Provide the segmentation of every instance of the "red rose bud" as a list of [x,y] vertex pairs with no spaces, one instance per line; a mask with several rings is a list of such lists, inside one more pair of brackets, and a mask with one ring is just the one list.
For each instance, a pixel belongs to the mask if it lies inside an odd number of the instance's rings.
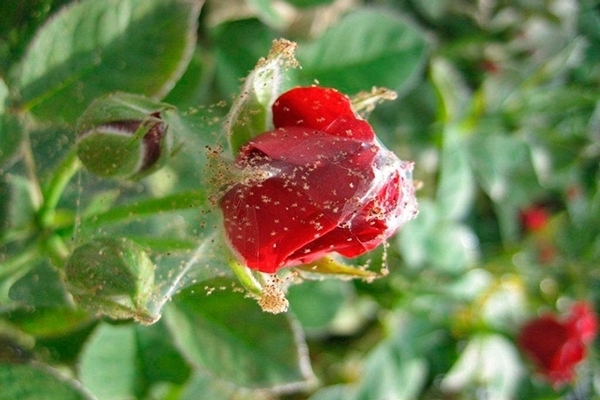
[[548,223],[549,218],[549,214],[547,210],[543,207],[539,206],[531,206],[521,211],[520,216],[520,220],[522,228],[526,232],[538,232],[544,229]]
[[161,112],[170,107],[141,96],[119,93],[98,99],[87,109],[78,121],[78,154],[85,167],[97,175],[104,177],[129,178],[139,178],[156,170],[164,164],[171,150],[171,142],[167,123],[162,119]]
[[309,263],[334,251],[346,257],[355,257],[375,248],[398,230],[401,225],[417,215],[417,206],[411,174],[414,164],[400,160],[377,140],[370,125],[355,115],[349,99],[334,89],[315,87],[295,88],[280,96],[272,106],[275,129],[259,135],[242,147],[235,164],[242,169],[246,178],[229,189],[221,199],[220,206],[223,212],[225,232],[233,250],[248,267],[267,273],[275,273],[279,268]]
[[541,372],[555,387],[559,387],[573,380],[575,374],[574,369],[586,356],[587,350],[586,345],[592,341],[597,332],[597,317],[589,305],[585,303],[576,303],[573,307],[569,316],[565,320],[560,320],[553,315],[546,315],[528,322],[521,330],[518,340],[519,346],[535,363]]

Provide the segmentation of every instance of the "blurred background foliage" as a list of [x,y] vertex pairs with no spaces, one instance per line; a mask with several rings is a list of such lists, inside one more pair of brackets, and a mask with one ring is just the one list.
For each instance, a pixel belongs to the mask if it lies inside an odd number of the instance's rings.
[[[0,399],[198,399],[511,399],[596,398],[600,392],[598,342],[594,343],[573,384],[556,390],[543,379],[514,343],[523,322],[545,311],[563,312],[573,300],[586,300],[600,307],[600,187],[600,3],[592,0],[370,0],[209,0],[205,3],[168,0],[83,0],[78,9],[65,0],[4,0],[0,5],[0,237]],[[214,133],[245,76],[280,36],[297,42],[301,69],[290,71],[286,86],[317,83],[352,94],[379,86],[397,90],[400,99],[377,106],[369,118],[382,142],[404,159],[416,161],[414,177],[420,182],[420,215],[389,242],[386,256],[390,274],[371,283],[332,279],[309,281],[289,287],[290,312],[285,316],[264,314],[254,303],[232,289],[229,279],[202,273],[166,307],[162,320],[151,326],[96,317],[70,304],[62,280],[48,230],[70,242],[74,219],[83,219],[78,238],[117,231],[148,247],[164,269],[195,257],[194,248],[209,236],[200,228],[183,231],[181,219],[211,225],[188,209],[147,220],[135,214],[139,199],[194,188],[203,179],[195,168],[204,152],[182,152],[162,171],[138,183],[105,182],[80,174],[67,186],[50,227],[38,221],[42,191],[74,141],[73,122],[94,97],[118,89],[152,96],[202,118],[181,123],[189,134],[183,143],[200,150]],[[99,228],[85,218],[122,204],[133,204],[129,224]],[[377,265],[383,257],[380,251],[361,259]],[[527,216],[534,212],[541,216],[533,225]],[[182,251],[175,261],[163,254]]]

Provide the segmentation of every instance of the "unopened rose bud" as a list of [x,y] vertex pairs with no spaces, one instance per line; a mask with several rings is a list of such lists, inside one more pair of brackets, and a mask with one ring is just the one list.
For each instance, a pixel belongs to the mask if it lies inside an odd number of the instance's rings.
[[123,238],[119,239],[105,238],[92,240],[76,248],[68,260],[65,269],[67,284],[71,293],[77,302],[85,308],[116,318],[134,318],[142,322],[152,322],[155,317],[150,314],[146,307],[154,288],[154,265],[144,250],[131,240]]
[[161,114],[171,106],[141,96],[122,93],[107,95],[94,101],[82,115],[77,123],[78,137],[77,149],[79,157],[88,170],[101,177],[122,178],[140,178],[154,171],[164,165],[171,151],[172,141],[167,124],[163,119]]

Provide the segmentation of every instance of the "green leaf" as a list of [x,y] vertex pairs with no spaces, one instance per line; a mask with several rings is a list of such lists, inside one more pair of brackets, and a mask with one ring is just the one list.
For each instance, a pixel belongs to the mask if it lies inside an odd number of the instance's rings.
[[1,114],[5,113],[6,109],[6,104],[8,100],[9,94],[9,90],[5,83],[3,79],[0,78],[0,114]]
[[471,229],[464,225],[448,219],[443,215],[434,203],[422,198],[419,205],[420,210],[419,217],[404,226],[400,232],[397,241],[399,249],[407,265],[413,268],[424,268],[431,267],[445,273],[460,273],[473,264],[478,257],[478,241]]
[[436,196],[436,202],[443,217],[449,220],[459,220],[465,217],[470,210],[474,200],[475,192],[475,181],[467,156],[467,140],[471,132],[466,120],[467,108],[471,103],[471,96],[460,76],[450,63],[442,59],[434,59],[431,64],[431,78],[440,100],[439,114],[438,118],[444,123],[441,159],[439,169],[440,173]]
[[427,44],[423,33],[410,23],[391,12],[361,9],[348,15],[314,42],[299,44],[298,57],[303,69],[299,72],[307,84],[317,80],[321,85],[334,87],[343,92],[348,93],[370,90],[373,86],[386,87],[400,92],[413,82],[424,65]]
[[208,52],[203,51],[199,46],[197,46],[189,63],[186,70],[174,87],[163,100],[166,104],[171,104],[182,110],[190,108],[195,108],[204,103],[210,93],[210,87],[211,79],[215,73],[214,62],[209,56]]
[[518,383],[523,371],[522,365],[517,351],[512,343],[502,336],[495,334],[478,334],[472,338],[461,353],[460,357],[441,382],[442,389],[448,393],[459,393],[463,394],[468,391],[482,391],[494,398],[514,398]]
[[52,399],[70,400],[93,399],[93,397],[88,393],[75,381],[63,375],[56,370],[41,364],[8,364],[0,363],[0,386],[3,390],[0,394],[0,398],[8,400],[16,399],[21,400],[29,400]]
[[58,271],[48,263],[44,262],[28,270],[26,274],[12,285],[9,292],[9,296],[12,300],[23,303],[29,306],[40,307],[62,307],[71,303],[65,290],[60,276]]
[[6,173],[2,171],[0,174],[0,198],[3,200],[0,203],[0,235],[7,234],[12,230],[22,229],[30,223],[34,212],[37,206],[37,194],[35,185],[29,180],[20,175]]
[[284,0],[288,3],[300,8],[305,8],[317,6],[325,5],[335,2],[332,0]]
[[467,143],[468,158],[477,179],[479,183],[495,204],[501,230],[504,239],[510,242],[518,240],[520,233],[520,229],[517,218],[519,209],[529,205],[542,190],[533,166],[531,150],[528,145],[523,139],[500,134],[474,135]]
[[271,0],[247,0],[251,5],[258,13],[259,18],[265,23],[270,26],[276,29],[280,29],[284,28],[285,20],[277,9]]
[[302,336],[284,315],[273,315],[263,312],[253,299],[245,298],[242,290],[233,290],[232,281],[224,280],[213,280],[187,289],[175,297],[164,313],[164,317],[181,352],[195,366],[209,371],[218,377],[244,387],[269,387],[303,383],[312,375],[303,348]]
[[425,384],[428,376],[429,368],[427,360],[424,356],[435,348],[441,340],[440,333],[437,329],[433,329],[429,321],[406,315],[402,315],[394,318],[392,335],[378,344],[369,354],[363,366],[364,373],[353,396],[349,396],[348,399],[355,400],[386,399],[418,399]]
[[0,166],[4,165],[15,156],[19,149],[24,136],[24,128],[18,118],[14,115],[10,114],[6,108],[9,94],[8,88],[2,79],[0,79]]
[[420,13],[424,14],[423,18],[427,18],[429,20],[435,20],[440,19],[446,16],[452,12],[452,4],[444,0],[427,0],[429,1],[417,2],[410,4],[420,11]]
[[431,80],[440,100],[439,109],[439,119],[446,123],[454,122],[455,123],[466,117],[466,112],[471,100],[471,95],[466,84],[459,73],[449,61],[441,58],[436,58],[431,61]]
[[257,19],[244,19],[224,22],[213,29],[210,33],[213,41],[216,61],[215,71],[221,98],[228,98],[234,93],[239,93],[240,79],[244,78],[255,65],[258,59],[266,55],[273,41],[276,37],[272,31]]
[[[12,286],[27,274],[36,265],[38,254],[33,250],[31,249],[28,251],[15,252],[14,257],[8,257],[0,263],[0,305],[3,307],[8,307],[12,305],[16,305],[18,301],[11,298],[10,293]],[[0,185],[0,194],[2,194],[2,188]]]
[[16,84],[22,96],[23,107],[46,119],[74,121],[93,99],[112,91],[119,90],[159,97],[164,96],[183,72],[191,56],[195,41],[196,21],[202,2],[189,0],[106,0],[102,1],[86,0],[66,7],[39,30],[19,69]]
[[330,279],[319,281],[305,281],[297,285],[294,285],[289,288],[288,298],[291,310],[305,329],[324,329],[329,325],[345,301],[349,298],[352,293],[352,287],[346,282],[336,279]]
[[135,325],[135,330],[137,343],[138,357],[138,364],[140,372],[143,376],[144,384],[149,385],[161,382],[171,382],[179,384],[183,384],[190,376],[191,370],[174,345],[172,341],[168,330],[165,323],[162,320],[150,326]]
[[206,372],[202,371],[196,371],[196,372],[187,383],[183,389],[179,400],[197,400],[200,392],[205,399],[228,399],[237,398],[236,394],[239,395],[239,389],[225,381],[218,379]]
[[465,218],[473,205],[475,194],[475,179],[468,158],[467,142],[465,138],[466,134],[465,130],[453,123],[447,125],[444,131],[443,142],[443,147],[441,152],[440,173],[436,195],[436,203],[443,218],[450,220],[459,220]]
[[75,308],[70,305],[61,307],[40,307],[35,309],[35,312],[25,309],[21,309],[12,311],[9,319],[11,324],[17,327],[22,331],[38,338],[47,337],[54,337],[67,334],[77,329],[89,324],[92,318],[88,313],[79,308]]
[[24,51],[28,42],[39,27],[47,18],[59,8],[72,0],[30,0],[26,1],[18,0],[3,0],[0,5],[0,75],[5,75],[11,65],[17,62]]
[[82,353],[79,362],[79,380],[100,400],[107,400],[133,398],[136,375],[136,346],[134,326],[130,324],[117,326],[102,323],[91,336]]
[[351,399],[351,395],[354,393],[350,385],[336,385],[323,388],[314,393],[308,400],[330,400]]

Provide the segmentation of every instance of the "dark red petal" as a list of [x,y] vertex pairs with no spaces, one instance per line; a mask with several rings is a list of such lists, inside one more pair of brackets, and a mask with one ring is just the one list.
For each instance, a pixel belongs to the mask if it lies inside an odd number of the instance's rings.
[[574,304],[567,320],[567,324],[571,331],[572,336],[585,343],[591,342],[597,334],[598,326],[598,322],[597,317],[591,306],[587,303],[583,302],[579,302]]
[[310,87],[299,87],[282,94],[274,103],[272,107],[273,115],[273,121],[275,128],[299,126],[309,128],[338,136],[348,136],[359,140],[370,141],[374,139],[374,134],[369,124],[355,115],[349,98],[334,89],[314,86]]
[[522,228],[527,232],[536,232],[540,231],[544,229],[548,223],[549,217],[549,213],[545,208],[538,206],[532,206],[520,212],[520,220]]
[[302,127],[287,127],[264,133],[255,138],[243,146],[237,160],[238,162],[246,160],[256,150],[269,157],[269,160],[277,160],[287,164],[302,165],[313,162],[353,162],[353,169],[361,169],[370,168],[377,150],[373,144],[350,138],[333,136],[322,132]]
[[562,348],[556,355],[550,368],[546,373],[555,386],[559,386],[568,383],[573,379],[575,366],[585,357],[585,346],[579,340],[570,340],[563,344]]
[[237,185],[224,196],[221,203],[224,215],[224,225],[230,243],[249,268],[269,273],[273,273],[285,264],[289,254],[313,239],[316,231],[330,229],[338,223],[334,216],[323,212],[314,204],[310,204],[307,195],[293,186],[287,187],[284,179],[272,178],[261,183],[259,187]]
[[[311,132],[308,136],[305,129],[296,127],[267,132],[245,146],[237,162],[251,174],[252,166],[271,175],[238,184],[224,195],[220,204],[225,218],[224,223],[227,235],[232,246],[249,267],[265,272],[274,272],[282,266],[301,263],[292,254],[333,229],[352,212],[361,206],[359,202],[368,191],[373,180],[372,160],[376,155],[371,144],[335,137],[322,132]],[[303,256],[308,256],[310,252],[302,252]]]
[[312,128],[321,131],[333,122],[339,118],[355,119],[349,98],[334,89],[312,86],[310,87],[298,87],[290,90],[282,94],[274,103],[272,107],[273,115],[273,121],[276,128],[292,126],[300,126]]
[[367,202],[362,208],[325,235],[307,244],[307,246],[296,253],[291,257],[302,257],[301,251],[310,250],[310,254],[325,254],[334,251],[346,257],[356,257],[376,248],[397,230],[398,226],[395,215],[400,212],[402,196],[400,177],[396,170],[393,175],[385,178],[386,184],[377,192],[364,199],[362,203]]
[[341,137],[346,137],[367,142],[372,142],[375,138],[375,134],[372,128],[368,122],[364,120],[356,118],[351,119],[345,118],[339,118],[323,129],[324,132]]
[[563,346],[569,339],[569,333],[567,327],[562,324],[552,316],[548,315],[529,322],[521,330],[518,341],[521,347],[540,367],[544,374],[554,369],[555,359],[559,356]]

